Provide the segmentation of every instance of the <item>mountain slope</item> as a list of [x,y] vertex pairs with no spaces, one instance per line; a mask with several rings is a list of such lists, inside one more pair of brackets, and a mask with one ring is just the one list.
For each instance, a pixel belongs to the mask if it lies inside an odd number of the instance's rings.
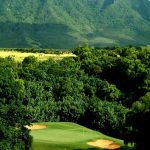
[[41,47],[48,48],[46,47],[57,48],[71,48],[87,42],[91,45],[100,46],[106,46],[119,44],[123,45],[130,44],[136,44],[141,45],[150,44],[150,2],[147,0],[92,0],[26,0],[4,0],[6,1],[0,0],[0,47]]

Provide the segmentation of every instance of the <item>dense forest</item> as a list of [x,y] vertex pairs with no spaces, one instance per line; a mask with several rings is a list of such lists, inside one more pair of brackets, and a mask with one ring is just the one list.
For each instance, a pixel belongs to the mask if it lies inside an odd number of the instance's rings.
[[75,122],[85,126],[102,132],[108,135],[123,139],[125,143],[135,143],[135,148],[145,150],[149,143],[148,139],[150,132],[149,126],[150,114],[150,47],[119,47],[100,49],[86,46],[77,48],[72,51],[76,56],[76,57],[65,58],[61,60],[54,60],[52,59],[41,61],[32,56],[24,58],[23,62],[17,62],[14,57],[0,58],[0,139],[0,150],[29,150],[32,142],[32,138],[29,134],[29,130],[23,126],[35,122],[62,121]]

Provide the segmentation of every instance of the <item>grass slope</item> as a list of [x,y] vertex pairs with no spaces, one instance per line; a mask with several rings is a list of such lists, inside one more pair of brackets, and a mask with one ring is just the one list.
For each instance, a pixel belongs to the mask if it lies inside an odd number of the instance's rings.
[[33,56],[37,58],[37,60],[42,61],[47,60],[51,58],[56,60],[60,60],[66,57],[75,57],[75,55],[71,53],[64,54],[66,53],[60,54],[51,54],[37,53],[25,52],[9,51],[0,51],[0,57],[6,58],[4,57],[10,57],[8,56],[12,57],[17,61],[21,61],[26,57]]
[[86,144],[87,142],[96,140],[97,139],[106,139],[114,141],[116,143],[121,145],[122,146],[121,149],[127,150],[131,149],[128,147],[124,147],[123,142],[122,140],[116,139],[105,135],[99,132],[97,132],[79,125],[74,123],[64,122],[53,123],[47,122],[49,123],[38,123],[41,125],[45,125],[48,127],[44,129],[34,130],[31,131],[31,135],[33,136],[33,149],[36,150],[89,150],[91,149],[96,150],[97,148],[92,147]]

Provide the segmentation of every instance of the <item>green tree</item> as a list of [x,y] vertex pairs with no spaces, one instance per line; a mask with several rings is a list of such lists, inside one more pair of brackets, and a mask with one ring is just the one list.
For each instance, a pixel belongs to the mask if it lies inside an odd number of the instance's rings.
[[149,139],[147,138],[150,134],[150,121],[149,123],[150,117],[150,92],[147,93],[147,94],[139,99],[139,101],[134,102],[130,111],[127,115],[126,120],[126,124],[128,128],[128,134],[126,136],[126,141],[128,142],[132,142],[136,143],[136,149],[141,150],[141,149],[145,149],[149,148]]
[[25,125],[29,125],[28,113],[25,107],[22,103],[22,100],[24,96],[24,84],[23,80],[19,79],[17,79],[16,73],[13,72],[13,69],[8,66],[9,62],[4,60],[4,62],[0,64],[0,149],[3,150],[29,150],[31,146],[32,137],[29,135],[29,130],[24,127]]
[[105,133],[106,134],[119,137],[123,137],[123,134],[125,122],[125,118],[126,114],[128,111],[128,109],[127,109],[123,106],[122,105],[115,102],[102,101],[98,99],[94,98],[90,100],[92,101],[90,103],[89,101],[89,106],[88,106],[84,117],[85,117],[84,119],[87,125],[89,124],[91,128],[93,128]]

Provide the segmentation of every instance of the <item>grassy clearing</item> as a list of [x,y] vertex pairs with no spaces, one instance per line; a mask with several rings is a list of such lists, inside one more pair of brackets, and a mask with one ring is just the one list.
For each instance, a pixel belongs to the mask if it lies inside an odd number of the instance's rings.
[[79,125],[72,123],[68,123],[61,122],[57,123],[40,123],[40,125],[45,125],[48,127],[44,129],[34,130],[31,131],[31,135],[33,136],[33,149],[36,150],[98,150],[98,148],[95,148],[91,146],[87,145],[87,142],[92,141],[99,139],[105,139],[114,141],[117,144],[121,145],[121,150],[127,150],[131,149],[128,147],[124,147],[123,141],[118,139],[113,138],[105,135],[99,132],[97,132]]
[[10,56],[15,58],[16,61],[22,61],[25,57],[32,56],[36,57],[39,61],[42,61],[47,60],[51,58],[56,60],[60,60],[66,57],[75,57],[75,55],[71,53],[56,54],[52,54],[36,53],[26,52],[10,51],[0,51],[0,57],[7,58],[5,57],[10,57]]

